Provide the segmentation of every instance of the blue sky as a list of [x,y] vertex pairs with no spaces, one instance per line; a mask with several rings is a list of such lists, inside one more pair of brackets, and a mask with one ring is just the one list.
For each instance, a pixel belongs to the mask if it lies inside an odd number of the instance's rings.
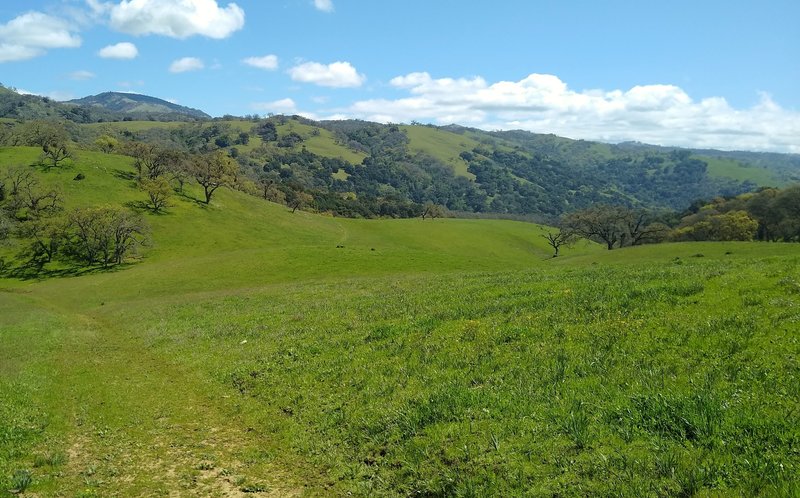
[[214,114],[297,113],[316,118],[354,118],[398,122],[458,123],[488,129],[518,129],[612,142],[634,140],[669,145],[800,152],[800,3],[795,0],[592,1],[318,0],[80,0],[4,0],[0,5],[0,83],[26,91],[64,100],[112,90],[150,94]]

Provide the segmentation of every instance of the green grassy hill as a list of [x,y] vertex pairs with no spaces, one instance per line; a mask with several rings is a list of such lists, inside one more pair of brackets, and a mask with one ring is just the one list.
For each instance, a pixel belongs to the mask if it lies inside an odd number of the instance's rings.
[[409,145],[412,150],[426,153],[434,157],[443,163],[451,167],[454,173],[459,176],[464,176],[474,181],[475,175],[467,171],[467,164],[458,156],[463,152],[469,152],[480,144],[471,138],[433,127],[415,126],[403,126],[402,128],[407,134],[409,138]]
[[698,158],[704,161],[708,164],[708,171],[711,176],[728,178],[740,181],[750,181],[760,186],[774,186],[779,187],[788,184],[787,180],[768,168],[750,164],[746,164],[729,158],[717,157],[698,156]]
[[[36,496],[183,495],[210,496],[354,496],[675,495],[791,495],[798,492],[800,426],[797,377],[800,257],[794,244],[684,243],[606,251],[591,243],[565,250],[563,257],[552,259],[539,225],[497,220],[353,220],[298,212],[237,192],[220,190],[208,207],[197,202],[201,192],[191,187],[162,215],[145,214],[152,227],[152,242],[136,261],[109,271],[95,269],[76,276],[0,281],[0,497],[25,484]],[[81,151],[70,167],[46,171],[31,167],[41,182],[62,187],[69,206],[127,203],[144,199],[133,183],[131,158]],[[36,148],[0,148],[0,171],[36,162]]]

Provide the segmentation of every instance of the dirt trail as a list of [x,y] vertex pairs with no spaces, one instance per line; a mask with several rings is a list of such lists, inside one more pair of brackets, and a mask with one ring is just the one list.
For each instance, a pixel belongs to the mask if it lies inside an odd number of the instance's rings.
[[58,309],[51,303],[35,303],[63,317],[64,330],[53,331],[59,339],[47,357],[35,360],[49,366],[44,387],[39,395],[51,421],[41,448],[34,449],[37,454],[57,450],[67,455],[65,465],[50,471],[38,470],[43,490],[40,496],[211,496],[226,497],[249,496],[295,496],[301,494],[291,474],[274,462],[258,457],[258,451],[268,442],[232,414],[228,402],[214,392],[218,387],[206,385],[176,364],[159,357],[133,338],[93,317]]

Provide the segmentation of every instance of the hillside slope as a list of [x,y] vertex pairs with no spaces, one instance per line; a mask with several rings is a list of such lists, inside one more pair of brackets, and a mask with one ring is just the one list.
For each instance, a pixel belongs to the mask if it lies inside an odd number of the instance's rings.
[[[198,202],[200,191],[190,186],[161,214],[143,213],[152,228],[151,243],[127,264],[112,269],[48,267],[34,278],[0,278],[0,496],[14,496],[8,489],[38,496],[453,496],[711,494],[792,496],[800,459],[791,442],[797,440],[796,359],[800,353],[793,327],[798,318],[797,250],[794,244],[722,243],[667,244],[606,251],[593,244],[578,245],[553,260],[537,225],[499,220],[355,220],[298,212],[238,192],[219,190],[209,206]],[[62,189],[67,206],[134,205],[145,197],[133,181],[132,158],[83,150],[69,167],[47,169],[36,167],[37,148],[0,148],[0,175],[13,165],[29,169],[42,184]],[[18,248],[0,246],[0,256],[13,258]]]

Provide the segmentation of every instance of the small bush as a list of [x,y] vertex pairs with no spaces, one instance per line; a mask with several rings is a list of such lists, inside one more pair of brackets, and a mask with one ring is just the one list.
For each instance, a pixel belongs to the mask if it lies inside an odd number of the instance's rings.
[[10,492],[14,494],[20,494],[25,492],[29,488],[33,481],[32,477],[32,473],[28,470],[17,470],[14,474],[11,481],[11,487]]

